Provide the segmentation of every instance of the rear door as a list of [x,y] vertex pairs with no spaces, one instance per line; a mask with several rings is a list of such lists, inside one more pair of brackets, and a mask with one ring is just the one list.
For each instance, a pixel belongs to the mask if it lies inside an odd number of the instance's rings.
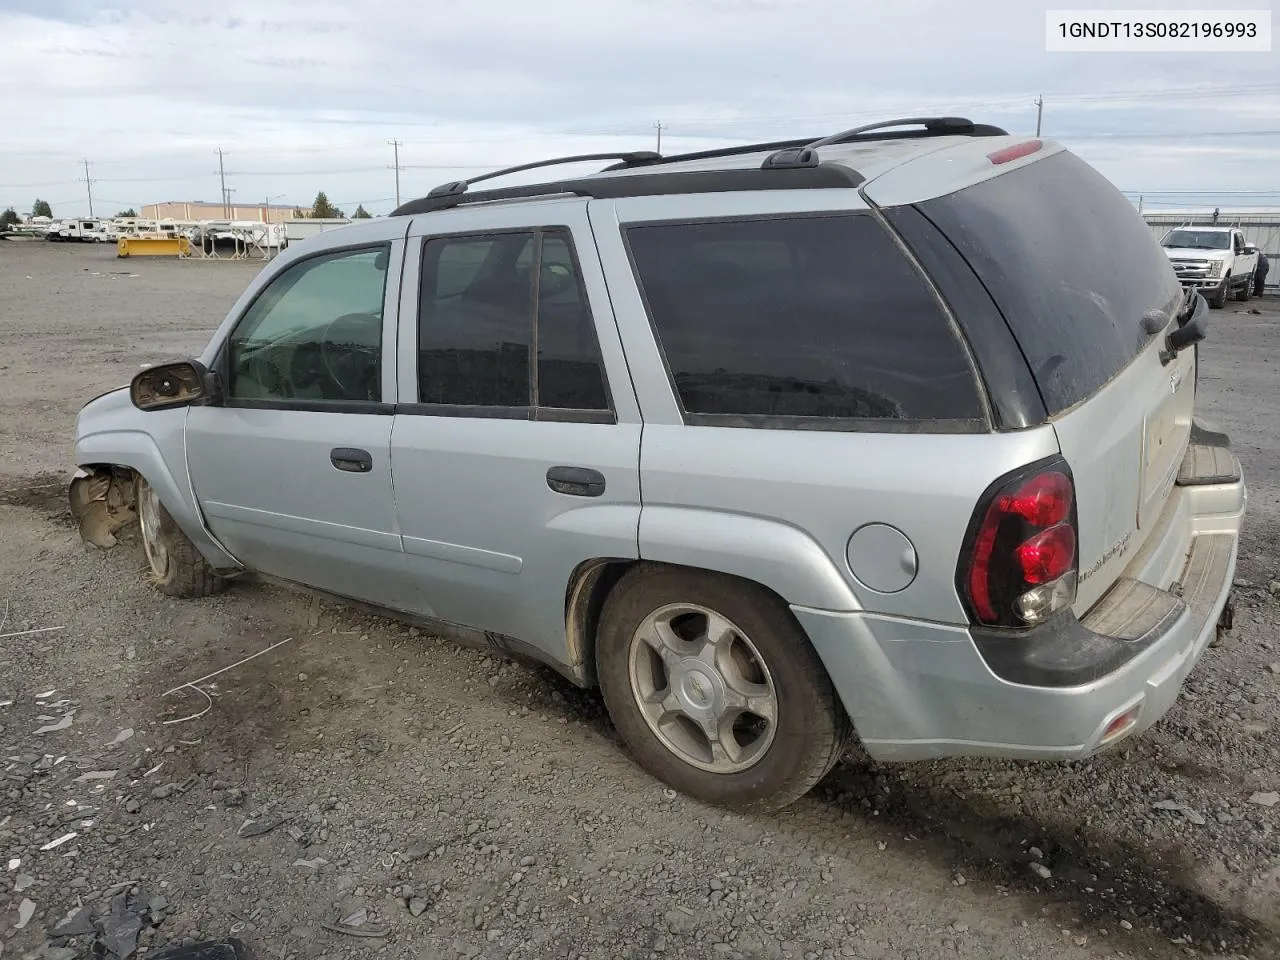
[[1189,438],[1195,391],[1195,351],[1187,350],[1167,364],[1161,358],[1165,334],[1180,304],[1181,289],[1168,259],[1133,206],[1099,173],[1071,153],[1060,151],[951,194],[917,205],[967,258],[1002,311],[1026,359],[1075,478],[1079,515],[1080,583],[1077,608],[1085,610],[1102,595],[1153,529],[1169,496]]
[[576,570],[593,559],[638,557],[640,418],[583,200],[572,200],[488,210],[444,211],[416,219],[411,228],[401,312],[399,400],[391,442],[397,515],[408,567],[418,585],[416,612],[523,640],[558,662],[572,659],[566,641],[566,591]]

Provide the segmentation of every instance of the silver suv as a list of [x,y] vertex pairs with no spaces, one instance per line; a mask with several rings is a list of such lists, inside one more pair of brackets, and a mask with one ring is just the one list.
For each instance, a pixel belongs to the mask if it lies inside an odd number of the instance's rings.
[[1146,729],[1166,711],[1216,630],[1230,627],[1230,592],[1247,492],[1225,435],[1194,417],[1197,353],[1208,310],[1198,293],[1186,293],[1138,213],[1100,174],[1060,146],[956,118],[898,120],[831,136],[671,157],[647,153],[558,159],[616,162],[592,176],[490,190],[452,182],[382,218],[346,226],[290,247],[251,283],[198,359],[152,367],[80,412],[70,499],[86,540],[107,547],[136,517],[154,583],[169,596],[205,596],[247,570],[352,598],[551,665],[582,686],[598,685],[624,743],[657,778],[695,797],[740,808],[779,807],[800,797],[828,771],[854,735],[871,757],[892,762],[951,756],[1080,759]]

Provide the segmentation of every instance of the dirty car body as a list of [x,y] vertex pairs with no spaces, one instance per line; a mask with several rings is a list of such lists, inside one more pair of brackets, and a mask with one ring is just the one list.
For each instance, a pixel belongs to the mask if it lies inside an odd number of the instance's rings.
[[549,663],[583,686],[598,684],[627,744],[657,776],[708,800],[781,804],[825,774],[851,731],[874,758],[905,761],[957,755],[1063,760],[1087,756],[1157,722],[1228,614],[1246,487],[1225,434],[1195,416],[1196,341],[1204,335],[1205,302],[1187,294],[1136,212],[1101,176],[1058,145],[949,121],[914,135],[856,134],[806,152],[790,144],[673,161],[635,155],[592,177],[484,194],[454,185],[394,213],[294,244],[248,286],[198,359],[142,374],[142,382],[91,401],[79,415],[72,502],[87,540],[106,547],[136,513],[135,490],[155,499],[213,579],[252,570],[358,600],[403,616],[470,630],[493,645]]

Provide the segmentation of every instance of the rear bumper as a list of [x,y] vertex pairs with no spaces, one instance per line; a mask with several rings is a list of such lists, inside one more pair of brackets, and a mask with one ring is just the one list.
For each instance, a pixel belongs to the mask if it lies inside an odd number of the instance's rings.
[[[1041,633],[1031,643],[1012,642],[1004,658],[992,653],[991,643],[969,628],[860,613],[846,614],[792,607],[827,667],[867,752],[876,759],[896,761],[956,756],[995,756],[1024,759],[1075,759],[1091,755],[1151,726],[1172,707],[1184,682],[1215,635],[1220,616],[1229,603],[1247,494],[1237,460],[1215,443],[1217,450],[1188,455],[1169,521],[1190,535],[1190,549],[1171,557],[1157,549],[1136,560],[1124,578],[1080,622],[1072,618],[1053,635]],[[1121,717],[1126,726],[1108,738],[1108,728]],[[1168,591],[1147,586],[1175,580]],[[1161,539],[1186,544],[1186,536]]]

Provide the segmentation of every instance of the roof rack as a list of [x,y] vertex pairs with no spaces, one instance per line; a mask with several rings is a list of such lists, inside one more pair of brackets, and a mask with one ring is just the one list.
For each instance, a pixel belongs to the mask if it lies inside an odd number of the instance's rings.
[[[817,166],[819,161],[816,151],[822,147],[859,140],[878,139],[900,139],[936,136],[1008,136],[1007,130],[992,125],[976,124],[964,117],[919,117],[882,121],[853,128],[801,145],[794,144],[775,150],[762,164],[762,169],[788,169]],[[924,128],[917,131],[888,134],[876,132],[904,126],[915,126]]]
[[[860,126],[821,139],[800,138],[744,145],[666,156],[650,151],[584,154],[553,158],[510,167],[434,187],[425,197],[405,203],[392,212],[393,216],[425,213],[470,203],[553,197],[566,195],[599,198],[766,189],[799,189],[829,187],[856,187],[865,180],[858,172],[842,165],[819,165],[817,148],[856,140],[905,139],[934,136],[1006,136],[1007,130],[957,117],[893,119]],[[758,169],[707,170],[637,174],[626,177],[592,177],[469,193],[470,185],[527,169],[600,160],[618,161],[600,171],[605,172],[762,152],[771,151]],[[780,180],[761,173],[778,170],[809,170],[812,174]],[[879,131],[914,125],[920,130],[888,133]]]
[[620,160],[625,168],[662,161],[662,156],[658,153],[650,151],[636,151],[634,152],[581,154],[547,159],[500,169],[483,174],[461,181],[456,181],[440,185],[432,189],[427,196],[431,198],[461,195],[473,184],[513,173],[542,167],[580,162],[604,160]]
[[765,190],[852,188],[859,186],[866,179],[855,170],[837,163],[796,170],[781,177],[774,171],[749,168],[712,170],[640,172],[630,176],[608,177],[593,176],[576,179],[472,192],[463,192],[425,197],[405,203],[392,212],[392,216],[421,214],[470,204],[525,199],[546,199],[565,196],[611,199],[628,197]]

